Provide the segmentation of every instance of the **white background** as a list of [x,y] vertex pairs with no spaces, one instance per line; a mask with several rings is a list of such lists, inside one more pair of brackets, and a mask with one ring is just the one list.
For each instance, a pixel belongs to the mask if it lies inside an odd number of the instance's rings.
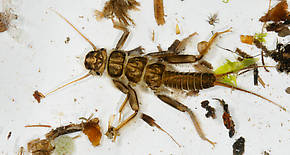
[[[105,0],[84,1],[80,0],[36,0],[17,0],[10,2],[6,0],[6,5],[3,9],[10,7],[19,15],[19,19],[13,23],[9,32],[0,33],[0,72],[0,105],[0,154],[16,154],[20,146],[26,147],[27,142],[36,138],[43,138],[45,133],[52,129],[46,128],[25,128],[24,126],[30,124],[49,124],[55,128],[73,122],[77,123],[79,117],[88,117],[92,113],[101,119],[100,124],[103,132],[107,131],[107,124],[110,115],[117,113],[118,108],[125,96],[113,86],[108,76],[98,77],[91,77],[50,95],[39,104],[34,99],[32,95],[35,89],[45,93],[88,72],[83,66],[83,59],[86,53],[92,50],[90,45],[66,23],[48,8],[54,8],[67,18],[89,38],[96,46],[110,49],[114,47],[122,33],[118,30],[112,28],[112,24],[110,20],[95,21],[94,9],[102,10]],[[282,111],[270,103],[255,96],[217,86],[207,90],[202,90],[198,97],[187,97],[179,94],[172,96],[194,110],[200,120],[202,127],[208,138],[218,143],[214,149],[208,142],[200,139],[188,115],[180,112],[164,104],[148,90],[136,87],[140,102],[140,111],[150,115],[182,145],[181,149],[166,135],[158,129],[151,127],[137,117],[130,124],[120,131],[121,136],[113,143],[103,135],[101,145],[97,147],[92,146],[85,135],[75,140],[75,149],[74,154],[210,154],[232,154],[232,143],[242,135],[245,139],[245,154],[261,154],[265,150],[272,155],[289,154],[290,138],[289,112]],[[140,12],[129,12],[136,24],[135,28],[130,26],[131,34],[123,49],[131,49],[141,45],[145,48],[147,52],[157,51],[156,47],[159,43],[164,50],[176,39],[181,39],[194,32],[199,33],[187,47],[186,53],[197,54],[196,45],[199,41],[208,40],[214,32],[224,30],[232,26],[233,32],[222,35],[216,42],[220,46],[231,49],[239,48],[253,55],[259,54],[261,51],[252,46],[240,43],[239,34],[252,34],[261,32],[262,23],[258,22],[258,18],[266,12],[268,7],[268,0],[249,0],[237,1],[231,0],[226,4],[219,0],[184,0],[164,1],[166,25],[157,26],[153,12],[153,1],[141,1]],[[260,75],[266,83],[266,88],[253,85],[253,76],[251,72],[238,77],[238,86],[260,94],[284,106],[289,110],[289,94],[286,94],[285,89],[290,86],[290,77],[273,69],[269,73],[260,68]],[[236,135],[232,138],[228,138],[228,130],[224,127],[221,116],[223,111],[218,102],[212,100],[213,97],[223,99],[229,104],[229,109],[236,125]],[[215,68],[221,65],[226,59],[235,60],[235,55],[220,49],[214,45],[205,59],[211,62]],[[205,110],[200,107],[200,102],[206,99],[210,100],[210,105],[216,108],[217,119],[209,119],[204,116]],[[207,23],[208,15],[218,13],[220,22],[214,27]],[[267,39],[267,47],[274,48],[276,41],[276,34],[269,33]],[[177,22],[181,30],[181,35],[175,35],[175,26]],[[182,71],[192,70],[190,65],[182,65]],[[272,59],[265,59],[267,65],[276,65]],[[124,113],[127,117],[131,112],[128,105]],[[151,41],[153,29],[155,33],[155,41]],[[289,42],[289,38],[278,39],[283,42]],[[10,131],[13,133],[8,141],[7,136]],[[66,37],[70,38],[69,44],[65,44]],[[278,2],[273,0],[273,4]]]

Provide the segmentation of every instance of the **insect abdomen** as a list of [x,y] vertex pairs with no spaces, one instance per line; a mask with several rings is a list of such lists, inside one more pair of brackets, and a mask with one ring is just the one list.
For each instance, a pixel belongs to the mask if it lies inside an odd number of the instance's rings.
[[210,73],[199,73],[189,72],[187,73],[181,72],[165,71],[163,75],[163,84],[168,87],[177,89],[186,90],[200,90],[212,87],[214,86],[214,82],[216,81],[216,78],[214,74]]
[[128,59],[128,60],[125,70],[125,75],[130,82],[137,83],[140,81],[143,74],[144,69],[147,63],[148,59],[144,57],[135,57]]
[[165,70],[165,65],[160,63],[154,63],[146,66],[146,70],[144,75],[144,79],[146,83],[148,86],[149,87],[154,90],[155,89],[159,88],[162,84],[162,77],[163,73]]

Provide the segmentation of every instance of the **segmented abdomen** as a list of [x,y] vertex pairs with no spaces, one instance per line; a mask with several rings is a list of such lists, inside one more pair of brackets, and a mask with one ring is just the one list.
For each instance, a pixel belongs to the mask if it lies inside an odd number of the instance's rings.
[[210,73],[204,73],[186,72],[188,73],[181,72],[165,71],[163,75],[163,79],[162,80],[164,85],[168,87],[177,89],[186,90],[200,90],[212,87],[214,86],[214,82],[216,81],[216,78],[214,74]]

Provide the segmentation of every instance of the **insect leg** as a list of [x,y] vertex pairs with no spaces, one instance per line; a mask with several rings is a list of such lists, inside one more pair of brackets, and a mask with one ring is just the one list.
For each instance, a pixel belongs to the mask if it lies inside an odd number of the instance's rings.
[[141,55],[145,53],[143,52],[144,50],[145,49],[140,46],[138,47],[128,51],[125,51],[129,54],[127,55]]
[[178,53],[177,54],[176,49],[180,43],[180,42],[177,38],[171,45],[168,49],[169,50],[163,51],[160,46],[157,46],[158,50],[158,52],[152,52],[145,55],[146,56],[157,57],[161,57],[161,58],[165,56],[173,55],[177,55]]
[[199,60],[198,56],[192,55],[173,55],[169,56],[166,56],[161,59],[169,63],[174,64],[190,63],[194,63],[198,61]]
[[123,33],[116,46],[116,48],[117,50],[122,48],[126,41],[128,37],[130,32],[126,29],[127,30],[123,31]]
[[[109,127],[107,132],[106,134],[108,138],[113,138],[114,142],[116,138],[119,134],[118,131],[134,118],[137,114],[139,109],[139,104],[136,92],[135,91],[130,85],[127,86],[122,83],[122,82],[115,80],[113,81],[118,89],[124,93],[128,95],[128,97],[129,103],[131,107],[134,112],[134,113],[129,116],[128,118],[123,121],[116,127]],[[126,101],[122,104],[124,104],[128,101],[124,100]],[[119,111],[123,109],[124,108],[120,109]]]
[[231,32],[231,28],[230,28],[226,30],[221,32],[217,32],[212,36],[208,42],[204,41],[198,43],[198,50],[200,54],[200,59],[205,55],[207,54],[210,48],[214,41],[217,37],[218,36],[224,33]]
[[198,63],[194,65],[195,70],[199,72],[206,73],[213,73],[213,69],[212,71],[213,68],[211,64],[205,60],[201,60],[199,61],[198,62]]
[[122,92],[125,94],[127,94],[126,98],[123,102],[120,108],[119,109],[119,122],[121,119],[121,112],[123,111],[124,107],[126,104],[129,98],[130,94],[129,95],[129,90],[127,86],[121,82],[117,80],[113,80],[114,85]]
[[174,41],[168,49],[169,50],[165,51],[153,52],[146,55],[147,56],[157,57],[161,58],[167,56],[175,56],[182,52],[185,48],[193,36],[197,35],[196,31],[195,33],[190,34],[189,36],[185,38],[181,41],[177,39]]
[[128,30],[124,24],[116,22],[112,19],[113,27],[119,30],[123,31],[123,33],[117,44],[115,49],[117,49],[117,50],[122,48],[128,37],[130,32]]
[[157,57],[158,58],[169,63],[175,64],[186,63],[193,63],[199,61],[198,56],[192,55],[180,55],[180,54],[185,48],[193,36],[194,36],[198,33],[194,33],[192,34],[180,41],[176,39],[168,49],[167,51],[163,51],[155,52],[147,54],[147,56]]
[[195,127],[197,132],[201,139],[206,141],[208,142],[214,146],[215,146],[215,144],[217,143],[213,142],[206,137],[199,124],[199,122],[197,118],[193,112],[193,111],[183,104],[174,99],[171,98],[165,95],[157,95],[158,98],[167,104],[178,110],[182,112],[187,112],[189,114],[192,121]]

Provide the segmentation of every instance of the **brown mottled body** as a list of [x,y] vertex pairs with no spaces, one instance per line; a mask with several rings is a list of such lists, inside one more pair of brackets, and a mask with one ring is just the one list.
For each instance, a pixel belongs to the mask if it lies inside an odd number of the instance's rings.
[[111,77],[116,78],[120,77],[122,74],[124,69],[124,65],[126,57],[126,53],[123,51],[113,51],[110,55],[108,61],[108,65],[107,67],[108,73]]
[[162,84],[162,76],[165,70],[165,65],[160,63],[154,63],[149,65],[146,67],[145,76],[144,74],[144,79],[146,83],[148,86],[149,87],[154,90],[154,89],[159,88]]
[[[110,138],[116,138],[119,134],[119,130],[134,118],[135,118],[139,111],[139,105],[138,96],[133,86],[142,80],[146,83],[148,87],[152,89],[159,99],[176,109],[182,112],[188,113],[201,139],[207,141],[214,146],[216,143],[208,139],[203,132],[197,118],[191,109],[174,99],[162,94],[162,89],[158,89],[163,86],[176,89],[192,91],[196,91],[212,87],[216,85],[232,88],[252,94],[271,102],[274,103],[274,102],[262,96],[252,92],[236,87],[220,82],[219,81],[223,74],[216,75],[212,73],[180,72],[174,70],[170,70],[170,64],[191,63],[201,60],[204,55],[208,52],[213,42],[218,35],[232,31],[229,29],[222,32],[216,32],[208,42],[201,42],[198,56],[180,54],[184,49],[191,37],[198,33],[194,33],[181,41],[175,41],[170,48],[166,51],[159,50],[159,52],[155,52],[144,55],[142,46],[129,51],[125,51],[121,50],[128,36],[128,31],[124,29],[124,33],[111,53],[108,56],[106,49],[102,48],[98,48],[63,16],[57,12],[54,11],[70,25],[92,46],[93,50],[86,55],[84,64],[89,73],[75,80],[61,86],[49,92],[44,95],[35,95],[36,100],[40,96],[39,100],[56,91],[68,85],[81,80],[91,75],[96,75],[101,76],[106,68],[107,67],[108,74],[112,79],[115,86],[122,92],[126,94],[126,98],[123,102],[119,109],[120,117],[121,119],[121,112],[127,102],[129,102],[131,108],[134,112],[115,127],[113,127],[110,120],[106,134]],[[133,52],[135,56],[131,56]],[[125,77],[127,80],[123,81]]]
[[132,57],[134,58],[130,58],[127,63],[125,70],[125,74],[127,78],[130,82],[137,83],[141,80],[142,75],[146,64],[147,64],[148,59],[144,57]]
[[[185,90],[192,90],[196,91],[208,88],[213,87],[216,80],[215,74],[211,73],[200,73],[190,72],[186,73],[182,72],[167,71],[165,65],[161,63],[152,63],[147,65],[148,58],[139,56],[137,57],[132,57],[128,59],[126,64],[126,53],[123,51],[113,51],[110,55],[108,59],[107,66],[108,74],[113,78],[119,78],[124,73],[129,82],[137,83],[143,80],[148,86],[150,88],[154,90],[158,89],[160,87],[164,84],[164,86],[176,89]],[[143,79],[142,78],[143,72],[144,75]]]
[[164,84],[164,86],[176,89],[185,90],[192,90],[196,91],[208,88],[213,87],[216,80],[215,74],[211,73],[204,73],[186,72],[188,73],[181,72],[167,71],[165,65],[161,63],[152,63],[147,65],[148,58],[139,56],[137,57],[133,57],[129,58],[127,64],[125,64],[126,57],[126,53],[123,51],[113,51],[110,55],[108,59],[108,67],[107,65],[108,74],[113,78],[119,78],[124,73],[129,82],[137,83],[141,81],[143,73],[144,73],[143,81],[147,84],[150,89],[156,90]]
[[168,87],[177,89],[186,90],[194,90],[196,91],[212,87],[214,86],[214,82],[216,81],[216,78],[214,74],[210,73],[199,73],[191,72],[185,73],[181,72],[165,71],[163,77],[163,84]]

